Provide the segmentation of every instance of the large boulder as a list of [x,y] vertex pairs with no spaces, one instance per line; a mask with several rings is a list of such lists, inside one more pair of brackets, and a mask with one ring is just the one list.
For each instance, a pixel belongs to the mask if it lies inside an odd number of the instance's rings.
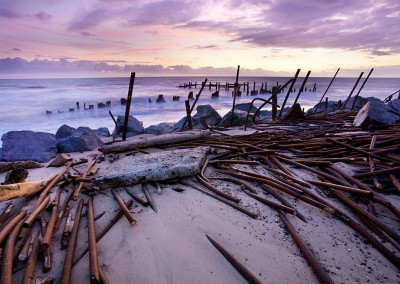
[[389,110],[390,111],[396,114],[400,115],[400,99],[395,99],[388,102],[387,106]]
[[93,130],[98,136],[106,137],[110,137],[111,135],[109,129],[106,127],[100,127],[100,128]]
[[153,125],[152,125],[146,128],[144,132],[147,134],[154,134],[156,135],[165,134],[173,132],[174,128],[174,123],[159,123],[161,124]]
[[[251,103],[243,103],[239,104],[235,104],[235,111],[238,110],[248,112],[249,109],[251,105]],[[256,112],[258,108],[257,107],[253,105],[250,112],[253,113],[255,113]]]
[[327,103],[323,102],[317,104],[312,108],[307,111],[308,114],[316,113],[314,112],[320,113],[324,112],[329,113],[335,112],[338,108],[338,102],[334,101],[328,101],[328,106],[326,110],[326,104]]
[[[193,129],[206,129],[208,125],[212,126],[214,125],[218,125],[222,119],[221,117],[215,109],[210,105],[200,105],[196,108],[197,112],[191,119],[192,123]],[[182,128],[182,126],[186,120],[186,117],[184,117],[174,125],[174,129],[178,131]],[[188,125],[186,122],[186,126]]]
[[[139,121],[139,120],[132,116],[129,116],[128,119],[127,132],[126,136],[129,137],[144,133],[144,130],[143,123]],[[122,136],[124,123],[124,116],[118,116],[117,119],[117,134],[121,136]]]
[[54,135],[49,133],[28,131],[10,131],[2,135],[2,148],[0,148],[0,161],[12,162],[13,161],[21,161],[30,160],[43,163],[48,161],[57,155],[56,139]]
[[[223,117],[220,123],[219,122],[219,126],[225,127],[238,126],[244,125],[246,120],[247,112],[248,111],[235,110],[234,115],[233,113],[233,118],[231,118],[232,114],[232,111],[230,111],[226,114]],[[252,116],[253,115],[249,115],[249,120],[251,123]],[[232,123],[231,125],[231,121],[232,119]]]
[[63,153],[90,151],[95,149],[103,145],[103,143],[94,131],[87,127],[79,127],[75,129],[66,125],[62,125],[58,130],[56,134],[57,142],[57,148],[58,152]]
[[390,111],[389,107],[385,103],[378,99],[369,100],[369,101],[358,113],[354,120],[353,125],[357,127],[361,127],[363,128],[372,125],[390,125],[400,120],[400,116]]
[[283,120],[295,120],[299,119],[304,118],[304,114],[299,103],[296,103],[286,112],[283,118]]

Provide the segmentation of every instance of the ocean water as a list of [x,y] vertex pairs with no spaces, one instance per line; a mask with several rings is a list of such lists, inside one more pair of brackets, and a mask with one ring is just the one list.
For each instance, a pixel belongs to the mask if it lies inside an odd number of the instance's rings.
[[[120,98],[127,98],[130,76],[121,78],[34,79],[0,79],[0,136],[8,131],[19,130],[29,130],[55,133],[61,125],[66,124],[73,127],[86,126],[93,128],[108,127],[111,132],[115,126],[108,112],[116,116],[125,114],[125,106],[121,105]],[[195,97],[201,88],[178,88],[179,85],[190,82],[203,82],[205,77],[136,77],[134,85],[130,113],[143,123],[144,127],[164,122],[174,122],[185,116],[185,104],[189,91],[193,91]],[[211,97],[211,93],[215,91],[215,86],[211,89],[207,86],[203,91],[197,105],[210,104],[223,116],[232,108],[232,88],[228,92],[224,88],[225,82],[234,83],[236,77],[208,77],[208,83],[221,82],[220,96],[216,99]],[[400,89],[400,78],[369,78],[359,96],[384,99]],[[316,78],[310,77],[306,85],[307,91],[303,92],[298,101],[306,110],[314,106],[320,99],[332,78]],[[353,88],[357,78],[341,78],[337,77],[331,86],[326,96],[331,100],[345,100]],[[260,89],[262,83],[267,83],[267,88],[271,89],[273,85],[286,83],[290,78],[241,77],[239,83],[249,82],[251,90],[255,81],[256,89]],[[242,103],[249,102],[256,97],[267,98],[271,95],[247,96],[244,91],[241,96],[237,98],[236,103]],[[286,106],[291,106],[304,79],[299,77],[295,85],[296,93],[291,94]],[[111,101],[111,107],[98,108],[97,103]],[[158,94],[164,94],[165,103],[155,103]],[[278,104],[282,105],[286,91],[278,95]],[[364,80],[362,79],[352,95],[356,95]],[[94,105],[94,109],[84,110],[84,105]],[[172,96],[180,96],[180,101],[173,101]],[[314,93],[310,91],[315,83],[317,89]],[[76,102],[80,103],[80,110],[77,109]],[[271,109],[268,104],[264,109]],[[46,110],[53,113],[46,115]],[[149,104],[149,98],[154,102]]]

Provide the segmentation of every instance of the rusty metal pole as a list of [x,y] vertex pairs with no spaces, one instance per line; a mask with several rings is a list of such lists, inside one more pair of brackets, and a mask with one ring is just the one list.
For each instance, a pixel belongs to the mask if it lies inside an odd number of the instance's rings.
[[303,254],[308,263],[321,282],[322,283],[334,283],[322,266],[305,242],[304,242],[298,234],[295,229],[286,217],[282,212],[278,212],[281,219],[287,228],[294,242],[295,242],[299,249]]
[[340,69],[341,68],[338,68],[334,76],[330,82],[328,86],[320,100],[318,104],[317,105],[316,109],[315,109],[314,113],[316,113],[318,109],[320,104],[328,91],[330,87],[337,75]]
[[127,219],[132,226],[134,226],[136,223],[137,222],[131,214],[129,210],[124,203],[120,195],[113,189],[111,190],[114,197],[117,202],[118,203],[121,210],[124,214]]
[[[124,120],[123,131],[123,135],[122,140],[126,140],[126,135],[128,123],[130,108],[132,97],[133,88],[135,79],[135,72],[131,72],[130,82],[129,87],[127,99],[125,114]],[[118,132],[118,129],[117,130]]]
[[364,86],[368,80],[370,76],[374,69],[375,68],[372,68],[364,81],[359,90],[354,98],[354,101],[353,101],[351,109],[353,109],[355,105],[356,100]]
[[305,79],[304,79],[302,84],[299,90],[294,102],[293,103],[294,106],[297,102],[300,96],[304,89],[304,87],[308,79],[311,72],[311,70],[309,70],[306,75]]
[[97,253],[96,238],[95,231],[94,218],[94,214],[93,197],[90,197],[88,203],[88,235],[89,251],[90,273],[90,282],[93,283],[100,283],[99,268]]
[[32,250],[28,258],[23,277],[22,284],[29,284],[33,283],[34,278],[34,274],[36,266],[38,254],[39,254],[40,242],[39,237],[40,233],[38,231],[35,237],[32,246]]
[[232,108],[231,113],[230,125],[231,127],[233,123],[233,119],[235,107],[236,98],[238,89],[238,79],[239,75],[240,65],[238,65],[237,70],[236,78],[234,88],[234,95]]
[[298,75],[299,74],[301,69],[298,69],[294,77],[291,85],[290,86],[286,96],[283,103],[282,104],[280,111],[278,117],[279,115],[279,119],[281,117],[282,113],[287,101],[290,94],[297,79]]
[[64,263],[62,275],[60,283],[65,284],[69,284],[70,282],[71,275],[73,263],[73,259],[76,245],[77,241],[78,232],[80,223],[82,210],[83,206],[83,200],[81,199],[78,204],[78,206],[76,210],[74,223],[66,255]]
[[361,72],[361,73],[356,82],[353,88],[345,102],[341,108],[341,110],[345,109],[346,106],[353,93],[357,86],[364,73],[365,72]]

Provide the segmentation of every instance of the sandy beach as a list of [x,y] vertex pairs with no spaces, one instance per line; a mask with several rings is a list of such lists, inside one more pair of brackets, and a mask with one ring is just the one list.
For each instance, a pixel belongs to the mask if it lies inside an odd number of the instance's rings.
[[[258,201],[243,191],[243,186],[221,179],[229,175],[223,174],[224,166],[232,166],[237,170],[265,176],[275,179],[279,176],[268,170],[263,163],[253,164],[241,164],[235,160],[250,161],[245,155],[240,155],[231,162],[208,163],[202,175],[217,189],[240,200],[237,205],[258,216],[253,218],[195,189],[196,187],[215,195],[193,177],[174,179],[160,182],[162,189],[160,193],[153,183],[148,183],[148,188],[157,209],[157,213],[149,206],[144,206],[135,201],[130,211],[136,223],[133,227],[123,215],[97,244],[98,263],[111,283],[244,283],[248,282],[210,242],[206,235],[210,236],[227,250],[263,283],[316,283],[320,282],[297,247],[282,221],[277,210]],[[350,227],[328,209],[322,210],[299,199],[284,193],[273,186],[268,186],[288,201],[294,210],[302,215],[306,222],[300,219],[298,214],[283,213],[312,252],[333,283],[399,283],[400,275],[396,262],[399,254],[395,240],[387,241],[388,236],[379,229],[371,233],[393,256],[391,261],[380,252],[364,237]],[[98,169],[96,177],[109,173],[118,162],[124,164],[128,156],[142,157],[178,148],[194,149],[199,143],[214,149],[206,155],[211,161],[234,146],[226,146],[232,140],[251,152],[257,147],[243,144],[246,139],[253,141],[252,136],[275,132],[289,133],[288,129],[299,131],[297,144],[301,140],[303,123],[285,125],[261,124],[245,131],[240,127],[227,132],[213,131],[203,139],[167,146],[141,147],[142,151],[106,154],[104,160],[95,164],[92,170]],[[96,234],[100,233],[120,210],[110,188],[93,191],[89,196],[93,196]],[[34,277],[50,277],[57,283],[61,278],[66,249],[62,250],[60,241],[65,223],[65,217],[58,231],[54,233],[51,244],[53,266],[49,272],[43,273],[40,255]],[[307,189],[320,196],[330,204],[361,224],[363,220],[325,189],[310,185]],[[395,234],[399,233],[399,220],[388,208],[374,202],[374,215],[386,226],[392,228]],[[89,257],[87,253],[73,267],[70,283],[86,283],[90,280]],[[88,247],[87,218],[87,206],[85,205],[78,236],[74,260]],[[74,160],[88,159],[88,163],[79,165],[68,171],[80,177],[91,161],[103,153],[96,150],[88,152],[67,154]],[[63,170],[65,166],[29,169],[28,181],[47,179]],[[320,180],[316,174],[283,162],[296,179],[304,183],[308,180]],[[125,202],[132,198],[126,191],[135,193],[145,199],[141,184],[120,186],[115,188]],[[258,183],[240,180],[255,191],[257,195],[276,203],[281,203],[264,191]],[[392,207],[399,208],[400,200],[397,190],[390,190],[386,193],[379,193]],[[18,261],[14,263],[13,282],[18,283],[23,279],[25,261]],[[36,198],[17,198],[12,201],[17,211],[27,204],[28,214]],[[61,189],[57,186],[52,189],[50,200],[56,199],[57,191],[61,191],[61,205],[66,198],[68,189],[77,187],[71,184]],[[356,174],[358,165],[341,162],[333,164],[350,175]],[[69,202],[70,212],[74,215],[79,200],[83,199],[86,205],[89,197],[85,188],[77,199]],[[341,136],[355,137],[360,134],[371,135],[366,132],[357,132],[347,129]],[[127,143],[148,139],[150,134],[127,138]],[[363,197],[352,194],[352,199],[365,209]],[[288,150],[274,150],[274,155],[287,154]],[[35,224],[30,231],[33,235],[39,230],[39,224]],[[45,211],[41,214],[47,221],[50,217],[50,213]],[[9,202],[2,202],[0,210],[4,209]],[[395,125],[393,135],[399,134]],[[1,173],[0,179],[4,181],[5,173]],[[220,149],[216,144],[217,140],[221,142]]]

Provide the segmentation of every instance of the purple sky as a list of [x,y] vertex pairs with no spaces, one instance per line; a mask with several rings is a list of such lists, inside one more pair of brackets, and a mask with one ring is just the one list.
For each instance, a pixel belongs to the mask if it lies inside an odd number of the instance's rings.
[[220,1],[206,0],[162,1],[94,0],[84,1],[38,0],[34,1],[20,0],[0,0],[0,77],[27,77],[125,76],[134,70],[139,76],[164,75],[235,75],[236,65],[242,65],[242,75],[274,76],[279,75],[293,75],[296,69],[312,70],[314,76],[332,76],[337,68],[342,68],[341,76],[358,76],[359,72],[375,68],[374,76],[400,77],[400,0],[394,0],[302,0],[265,1],[257,0],[240,0]]

